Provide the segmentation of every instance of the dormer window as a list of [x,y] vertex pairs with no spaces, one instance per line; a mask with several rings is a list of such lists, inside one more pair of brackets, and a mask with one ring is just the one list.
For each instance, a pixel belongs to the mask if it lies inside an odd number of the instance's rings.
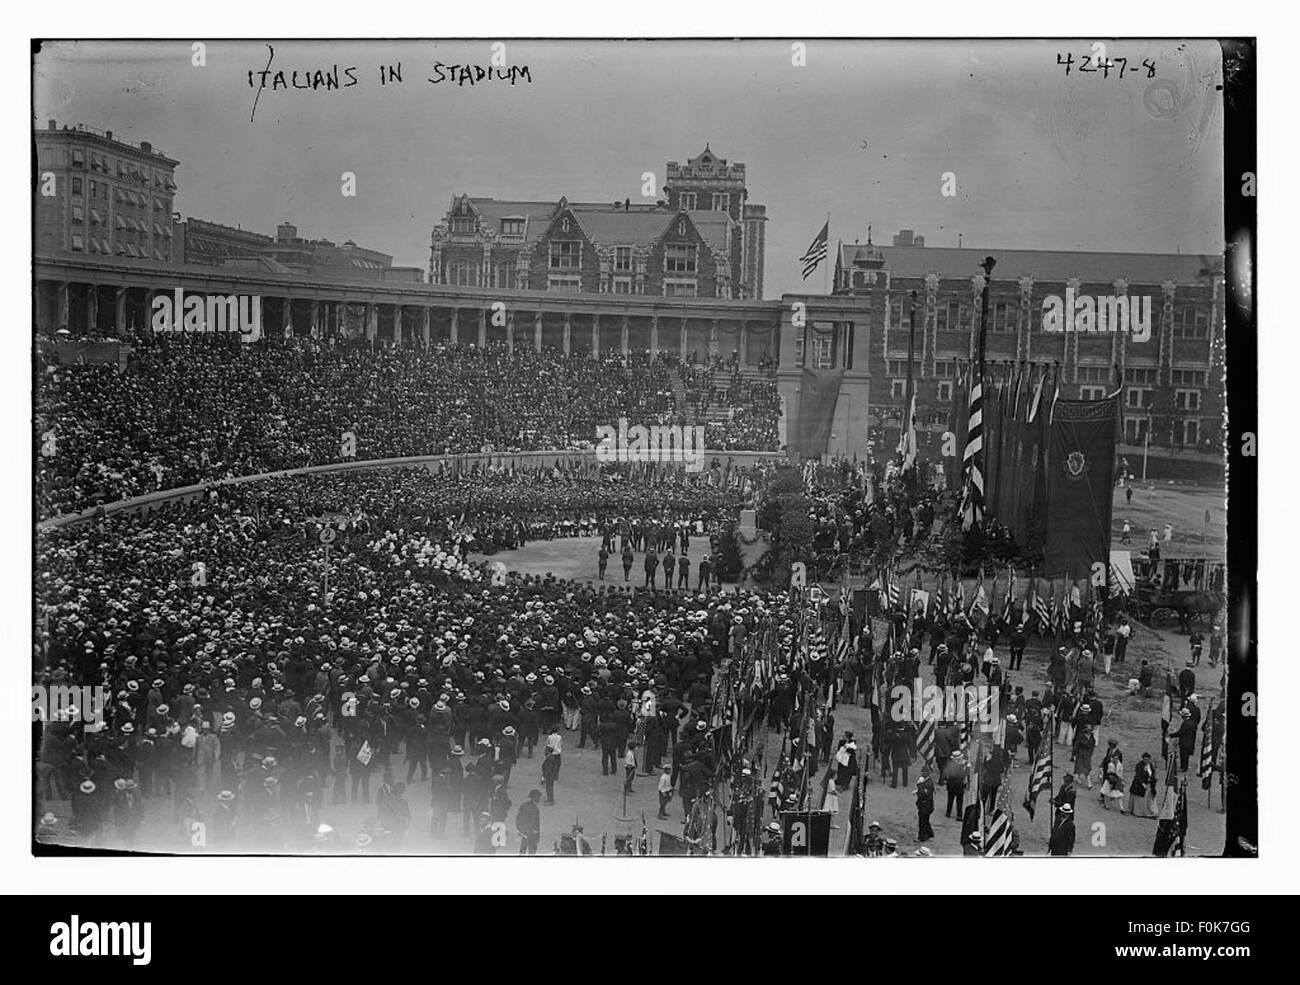
[[458,234],[471,234],[475,232],[476,227],[476,223],[473,216],[455,216],[452,220],[452,232]]
[[525,228],[525,219],[516,217],[510,217],[501,219],[501,234],[504,236],[523,236]]

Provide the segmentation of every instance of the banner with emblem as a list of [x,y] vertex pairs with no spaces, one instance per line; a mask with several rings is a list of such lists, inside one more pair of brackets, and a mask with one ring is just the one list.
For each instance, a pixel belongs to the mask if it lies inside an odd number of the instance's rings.
[[1119,416],[1118,396],[1098,401],[1058,400],[1052,418],[1046,465],[1047,499],[1044,575],[1049,578],[1068,578],[1093,571],[1093,564],[1101,563],[1104,572],[1110,561],[1112,498]]

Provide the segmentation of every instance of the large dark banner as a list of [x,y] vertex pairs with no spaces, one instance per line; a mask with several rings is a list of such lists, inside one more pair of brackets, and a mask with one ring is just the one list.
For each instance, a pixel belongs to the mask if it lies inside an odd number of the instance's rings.
[[1046,468],[1047,505],[1044,577],[1087,579],[1095,562],[1108,565],[1111,536],[1112,496],[1119,414],[1118,397],[1100,401],[1057,400],[1051,421]]
[[831,824],[831,814],[826,812],[792,812],[781,813],[783,848],[783,854],[798,856],[828,856]]
[[817,370],[805,369],[802,373],[798,412],[797,446],[799,454],[806,457],[818,458],[826,453],[833,424],[836,405],[844,372],[842,369],[830,370]]

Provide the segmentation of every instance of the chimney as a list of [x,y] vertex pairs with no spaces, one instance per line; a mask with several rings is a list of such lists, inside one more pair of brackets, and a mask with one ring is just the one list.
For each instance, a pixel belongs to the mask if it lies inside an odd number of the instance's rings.
[[47,129],[50,131],[55,131],[57,128],[57,124],[55,120],[49,119],[47,122]]
[[106,130],[105,135],[106,139],[111,140],[113,139],[113,132],[110,130]]
[[146,153],[152,153],[152,146],[150,142],[141,141],[140,145],[140,149]]

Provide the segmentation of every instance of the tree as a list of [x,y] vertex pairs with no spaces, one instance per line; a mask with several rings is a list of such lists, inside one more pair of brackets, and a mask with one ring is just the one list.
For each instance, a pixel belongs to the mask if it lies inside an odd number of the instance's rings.
[[717,555],[717,573],[719,581],[732,582],[740,581],[744,565],[742,551],[735,523],[727,522],[720,533]]

